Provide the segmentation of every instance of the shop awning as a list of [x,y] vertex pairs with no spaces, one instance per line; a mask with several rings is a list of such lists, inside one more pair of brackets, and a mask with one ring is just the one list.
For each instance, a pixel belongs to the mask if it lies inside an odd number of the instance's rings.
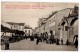
[[2,25],[1,26],[1,32],[12,32],[12,30]]

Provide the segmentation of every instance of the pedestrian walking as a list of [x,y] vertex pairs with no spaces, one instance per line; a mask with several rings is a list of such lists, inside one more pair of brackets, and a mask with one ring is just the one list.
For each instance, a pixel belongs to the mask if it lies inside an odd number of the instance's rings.
[[45,40],[45,33],[43,33],[43,43]]
[[59,45],[60,44],[59,41],[60,41],[57,37],[57,43],[55,44]]
[[79,47],[78,46],[78,39],[76,37],[75,44],[75,48]]
[[53,44],[54,42],[54,35],[51,35],[50,38],[50,44]]
[[70,44],[68,38],[66,44],[68,46]]
[[8,50],[9,48],[9,40],[5,40],[5,50]]
[[61,39],[61,43],[63,46],[63,39]]
[[43,34],[41,32],[41,42],[43,42]]
[[46,31],[46,44],[48,41],[48,33]]
[[38,35],[37,38],[36,42],[37,46],[40,40],[40,37]]

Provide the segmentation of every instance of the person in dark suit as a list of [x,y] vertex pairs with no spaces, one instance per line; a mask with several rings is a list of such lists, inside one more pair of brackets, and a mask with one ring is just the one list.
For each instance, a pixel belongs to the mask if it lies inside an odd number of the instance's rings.
[[77,49],[78,45],[78,38],[76,38],[75,42],[75,46]]
[[63,39],[61,39],[61,43],[63,46]]
[[59,41],[60,41],[57,37],[57,45],[60,45]]
[[41,37],[37,36],[36,44],[38,45],[40,38]]
[[8,50],[9,48],[9,40],[6,40],[5,43],[5,50]]

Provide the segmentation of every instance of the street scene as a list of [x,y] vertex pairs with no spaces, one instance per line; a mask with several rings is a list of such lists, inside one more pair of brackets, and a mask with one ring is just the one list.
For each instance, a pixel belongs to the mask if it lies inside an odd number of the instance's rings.
[[58,3],[54,2],[56,3],[50,2],[52,3],[46,2],[2,2],[1,5],[2,10],[1,15],[1,39],[0,37],[1,41],[0,46],[1,46],[1,50],[35,50],[52,51],[78,51],[78,29],[79,13],[78,15],[79,11],[79,3]]
[[[41,41],[38,46],[37,44],[36,46],[36,42],[35,44],[36,40],[34,41],[30,41],[30,39],[26,40],[25,38],[24,40],[18,41],[20,42],[10,43],[10,49],[8,50],[37,50],[46,51],[44,50],[49,51],[54,51],[52,50],[57,51],[55,50],[59,51],[63,51],[61,50],[65,51],[69,50],[67,51],[76,51],[78,50],[74,47],[76,46],[71,46],[61,45],[51,44],[47,44],[44,42],[42,43]],[[5,48],[4,44],[1,48],[4,50]],[[45,49],[45,47],[46,47],[46,48]]]

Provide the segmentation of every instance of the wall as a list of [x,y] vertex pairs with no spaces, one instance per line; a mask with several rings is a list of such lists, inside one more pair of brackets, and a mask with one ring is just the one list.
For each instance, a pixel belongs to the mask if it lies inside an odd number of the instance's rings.
[[20,26],[18,25],[11,25],[11,29],[15,30],[19,30]]
[[41,25],[43,26],[40,26],[39,33],[40,31],[40,34],[45,32],[45,28],[44,30],[45,25]]
[[[28,35],[30,34],[31,36],[33,31],[32,29],[24,29],[25,34]],[[29,31],[30,31],[30,32],[29,33]]]
[[50,30],[52,30],[54,35],[55,35],[55,15],[51,16],[53,17],[47,19],[45,26],[45,32],[49,33],[47,34],[50,35]]
[[60,11],[56,14],[55,15],[55,29],[57,38],[60,38],[59,29],[58,31],[58,26],[61,21],[63,17],[66,17],[70,14],[68,13],[73,9],[66,8],[68,9],[64,9]]
[[66,22],[64,26],[63,37],[63,43],[66,44],[67,36],[68,32],[66,31],[64,30],[66,30],[65,27],[66,25],[67,27],[67,23]]
[[78,35],[78,21],[77,19],[71,27],[72,27],[72,28],[70,32],[70,40],[69,38],[70,42],[73,42],[73,37],[76,35]]
[[24,31],[24,26],[19,26],[19,30],[22,31]]

